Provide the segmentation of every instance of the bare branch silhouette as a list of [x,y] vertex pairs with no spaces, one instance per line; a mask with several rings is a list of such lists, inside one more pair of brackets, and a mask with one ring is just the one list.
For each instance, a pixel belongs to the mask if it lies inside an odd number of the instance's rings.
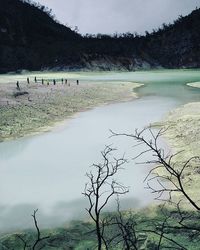
[[[147,183],[147,189],[151,190],[152,193],[157,194],[156,200],[166,200],[172,202],[172,193],[177,192],[182,194],[183,196],[195,210],[200,210],[200,207],[197,202],[191,196],[187,191],[185,187],[185,184],[183,176],[184,174],[184,170],[189,167],[191,162],[195,160],[200,160],[200,158],[196,156],[190,158],[181,165],[176,166],[173,162],[174,157],[178,154],[171,154],[173,155],[166,154],[164,149],[159,147],[159,138],[164,135],[166,130],[160,129],[155,135],[151,128],[146,128],[141,131],[136,130],[134,134],[116,133],[111,130],[112,136],[126,136],[131,138],[138,143],[143,144],[148,148],[135,157],[134,159],[137,159],[147,152],[151,152],[154,159],[144,162],[147,164],[153,164],[154,166],[149,172],[145,179]],[[146,139],[143,133],[147,131],[150,133],[151,137],[150,139]],[[155,179],[158,185],[158,186],[154,187]],[[168,198],[166,199],[166,194],[168,194]],[[164,172],[159,171],[162,169]]]
[[23,244],[23,249],[26,250],[27,248],[30,249],[34,250],[39,249],[41,249],[45,247],[45,245],[43,245],[39,246],[40,243],[45,240],[50,238],[49,236],[41,237],[41,233],[40,228],[39,228],[37,219],[36,215],[38,211],[38,209],[34,210],[34,211],[32,215],[34,224],[36,231],[37,235],[36,233],[36,240],[32,243],[32,247],[29,243],[28,245],[28,241],[23,238],[25,237],[22,237],[22,236],[18,234],[16,235],[19,240],[20,238],[20,240]]
[[[34,223],[37,233],[37,238],[34,244],[33,245],[32,249],[35,250],[38,244],[45,240],[49,238],[49,236],[43,237],[41,237],[41,234],[40,229],[39,229],[36,215],[38,211],[38,209],[34,210],[34,212],[32,216],[34,221]],[[40,247],[41,250],[43,247]]]
[[127,193],[128,191],[127,187],[118,182],[114,179],[115,175],[122,169],[123,169],[123,165],[127,162],[124,157],[117,159],[112,157],[112,153],[116,150],[107,145],[106,148],[101,153],[104,162],[97,164],[93,164],[94,171],[92,171],[86,174],[86,175],[90,181],[85,185],[85,189],[83,193],[86,198],[88,199],[89,203],[89,208],[85,209],[88,211],[90,218],[95,222],[96,232],[98,244],[98,250],[102,249],[103,245],[107,249],[109,248],[104,237],[105,225],[107,224],[101,215],[103,210],[111,199],[113,197],[117,195],[122,195]]

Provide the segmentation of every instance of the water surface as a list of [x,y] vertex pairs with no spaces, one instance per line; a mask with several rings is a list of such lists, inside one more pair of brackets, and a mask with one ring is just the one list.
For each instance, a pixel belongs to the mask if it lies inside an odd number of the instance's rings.
[[[99,107],[89,111],[79,114],[73,119],[67,122],[65,126],[55,131],[46,133],[38,136],[28,137],[12,141],[5,142],[0,144],[0,195],[1,199],[0,228],[4,230],[8,229],[12,225],[13,228],[31,224],[31,220],[30,215],[35,208],[40,208],[40,221],[45,225],[53,225],[63,223],[68,219],[77,218],[85,213],[84,208],[87,204],[81,194],[87,181],[85,174],[93,163],[97,163],[101,160],[100,151],[104,149],[105,145],[112,145],[119,149],[116,153],[118,156],[126,152],[126,157],[129,159],[138,154],[140,149],[132,148],[133,141],[121,137],[109,138],[110,134],[109,129],[119,132],[131,133],[137,128],[141,129],[149,124],[162,119],[168,111],[184,103],[199,100],[200,90],[186,86],[185,84],[190,81],[196,81],[200,79],[200,71],[157,71],[155,72],[115,73],[76,73],[70,75],[72,80],[78,78],[82,81],[106,81],[104,82],[114,81],[118,82],[123,81],[143,82],[147,84],[137,90],[140,98],[132,102],[120,103]],[[153,198],[149,191],[144,188],[143,180],[150,167],[144,167],[135,164],[131,161],[120,174],[118,177],[125,185],[130,186],[130,192],[123,201],[124,207],[135,207],[147,205],[151,202]]]

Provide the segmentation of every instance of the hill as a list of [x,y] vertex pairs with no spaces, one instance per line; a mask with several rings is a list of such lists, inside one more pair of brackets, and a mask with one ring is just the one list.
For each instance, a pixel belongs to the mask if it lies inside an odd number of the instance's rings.
[[[69,55],[65,59],[65,63],[74,63],[71,57],[73,41],[81,39],[79,35],[68,28],[54,21],[50,12],[45,12],[43,7],[38,8],[28,3],[17,0],[0,0],[0,68],[1,72],[22,69],[27,69],[34,70],[39,69],[45,66],[51,67],[61,63],[63,59],[63,55]],[[68,47],[70,44],[71,52],[68,51]]]
[[149,56],[160,63],[163,67],[172,68],[183,68],[181,67],[193,68],[200,67],[200,9],[196,9],[189,15],[184,17],[180,16],[173,24],[167,25],[164,24],[162,29],[159,29],[158,31],[146,36],[144,40],[145,50]]
[[58,23],[46,7],[37,5],[30,2],[18,0],[0,0],[0,73],[4,72],[15,71],[25,69],[31,70],[50,69],[90,69],[111,70],[115,69],[130,70],[154,68],[160,67],[169,68],[193,68],[200,67],[200,9],[196,9],[189,15],[185,17],[181,17],[172,24],[168,25],[164,24],[163,27],[151,33],[146,32],[146,36],[134,35],[130,33],[112,36],[104,35],[90,36],[84,37],[67,27]]

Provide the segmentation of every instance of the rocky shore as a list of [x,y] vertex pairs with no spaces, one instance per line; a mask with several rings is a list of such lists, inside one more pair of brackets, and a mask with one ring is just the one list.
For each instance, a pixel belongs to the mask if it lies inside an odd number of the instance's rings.
[[[167,116],[163,122],[155,124],[157,125],[165,130],[166,130],[164,136],[172,150],[171,149],[171,153],[175,155],[173,159],[174,168],[181,170],[186,161],[187,161],[193,157],[198,157],[193,160],[190,163],[184,170],[182,177],[182,181],[185,190],[190,196],[194,200],[199,204],[199,194],[198,190],[200,190],[200,170],[199,165],[200,161],[198,158],[200,155],[200,102],[192,102],[184,105],[176,109],[171,111]],[[174,198],[180,200],[181,198],[178,193]],[[182,202],[187,208],[191,208],[191,206],[188,207],[187,203]]]
[[0,83],[0,111],[1,115],[0,124],[0,142],[9,139],[16,138],[43,131],[47,131],[58,122],[70,117],[76,113],[100,105],[118,101],[124,101],[136,98],[136,94],[132,90],[142,85],[140,84],[130,82],[128,83],[112,83],[112,84],[88,82],[82,82],[78,86],[76,81],[70,80],[67,84],[61,83],[55,85],[51,84],[47,86],[47,82],[42,83],[31,83],[29,84],[25,81],[20,82],[20,89],[16,89],[16,84],[11,82]]

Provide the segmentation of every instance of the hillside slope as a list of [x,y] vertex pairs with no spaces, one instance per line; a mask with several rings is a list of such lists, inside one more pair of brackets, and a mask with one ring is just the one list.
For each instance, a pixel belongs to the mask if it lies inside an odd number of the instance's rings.
[[161,67],[168,68],[193,68],[200,67],[200,9],[195,10],[189,15],[185,17],[181,17],[171,25],[163,25],[163,28],[153,32],[144,36],[133,35],[128,33],[120,36],[111,36],[103,35],[84,37],[65,26],[60,24],[53,19],[50,11],[43,6],[36,6],[25,1],[17,0],[0,0],[0,73],[19,70],[23,69],[34,70],[57,68],[58,69],[82,69],[113,70],[118,69],[128,70],[145,69]]
[[184,67],[191,68],[200,67],[200,9],[196,9],[189,15],[185,17],[179,17],[173,24],[169,25],[164,25],[163,29],[153,33],[145,38],[145,51],[147,51],[150,57],[154,58],[157,62],[158,60],[162,66],[170,68],[177,68]]
[[[44,65],[53,66],[62,62],[62,57],[67,51],[68,43],[72,48],[73,41],[80,39],[80,36],[68,28],[55,22],[49,15],[40,9],[33,6],[25,2],[22,2],[18,0],[0,0],[0,70],[3,71],[14,70],[26,68],[31,70],[38,69],[44,66]],[[70,52],[65,62],[70,62]]]

